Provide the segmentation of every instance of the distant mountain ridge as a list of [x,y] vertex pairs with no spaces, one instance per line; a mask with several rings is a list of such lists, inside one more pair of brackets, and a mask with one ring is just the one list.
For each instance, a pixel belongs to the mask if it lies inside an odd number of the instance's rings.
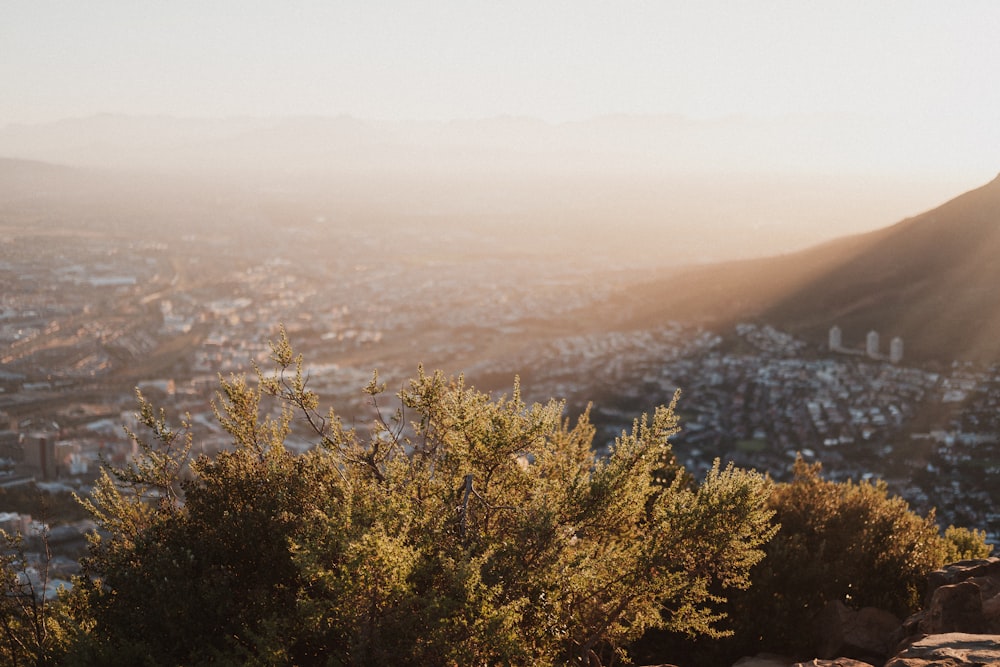
[[927,212],[871,233],[847,237],[785,256],[706,267],[679,274],[646,287],[642,297],[658,305],[639,319],[654,317],[694,318],[722,324],[750,318],[767,322],[821,345],[832,325],[843,329],[845,345],[861,345],[868,330],[880,332],[885,352],[889,338],[902,337],[907,358],[947,361],[954,359],[1000,361],[1000,175],[991,182]]
[[[539,229],[568,241],[596,261],[662,266],[762,256],[804,248],[821,240],[863,231],[927,208],[968,184],[986,178],[980,167],[969,172],[922,166],[915,160],[895,168],[876,147],[893,130],[861,118],[803,114],[772,118],[736,117],[696,119],[673,115],[613,115],[563,122],[509,116],[451,121],[366,119],[343,115],[209,118],[104,114],[39,123],[11,123],[0,127],[0,157],[36,160],[124,175],[142,173],[154,181],[166,178],[188,181],[198,189],[274,195],[331,219],[344,209],[386,221],[447,220],[469,228],[481,224],[522,239]],[[871,154],[859,158],[854,147],[866,146]]]
[[[831,159],[846,160],[841,154],[829,155],[827,140],[815,129],[821,120],[808,116],[768,120],[734,117],[703,122],[675,115],[614,115],[554,124],[533,118],[504,116],[452,121],[393,121],[361,119],[350,116],[316,116],[205,118],[179,118],[168,116],[133,116],[108,113],[38,124],[11,124],[0,127],[0,155],[79,165],[124,168],[211,170],[219,168],[253,170],[272,162],[296,171],[426,168],[535,171],[540,168],[631,173],[652,168],[688,173],[695,171],[718,172],[720,163],[730,170],[755,170],[761,165],[794,169],[829,168]],[[842,134],[857,134],[862,129],[852,125],[835,129]],[[815,141],[814,151],[800,150],[802,141]],[[812,157],[826,147],[828,152],[822,161]]]

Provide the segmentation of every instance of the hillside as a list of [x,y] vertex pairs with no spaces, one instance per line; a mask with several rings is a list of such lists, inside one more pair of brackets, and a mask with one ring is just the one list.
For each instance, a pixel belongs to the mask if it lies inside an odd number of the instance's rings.
[[695,319],[723,326],[741,319],[760,319],[817,343],[825,342],[828,329],[836,323],[843,329],[845,345],[860,345],[867,330],[878,330],[885,341],[897,335],[904,339],[908,359],[953,359],[1000,360],[1000,243],[1000,177],[986,185],[960,196],[932,210],[875,232],[847,237],[792,254],[758,260],[710,266],[677,273],[646,285],[637,296],[645,305],[635,320],[645,324],[657,318]]

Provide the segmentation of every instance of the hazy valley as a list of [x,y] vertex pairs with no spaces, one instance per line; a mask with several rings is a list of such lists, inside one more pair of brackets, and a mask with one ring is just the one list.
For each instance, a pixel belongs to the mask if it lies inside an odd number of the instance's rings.
[[[606,445],[637,416],[682,391],[677,455],[696,471],[717,457],[785,476],[797,451],[820,461],[834,478],[881,476],[919,508],[939,507],[941,520],[999,530],[994,481],[1000,472],[1000,379],[995,255],[1000,207],[1000,180],[897,224],[828,241],[777,213],[784,191],[801,211],[805,200],[843,196],[835,182],[788,180],[778,189],[756,177],[602,174],[592,154],[576,170],[552,175],[544,160],[525,168],[530,151],[510,151],[509,162],[468,170],[461,149],[413,154],[407,170],[390,171],[398,146],[360,171],[328,157],[353,142],[377,146],[378,138],[346,131],[298,171],[282,169],[304,150],[263,160],[261,128],[254,128],[243,171],[223,172],[211,157],[218,143],[198,152],[189,137],[156,163],[131,154],[114,158],[117,134],[98,143],[89,166],[67,166],[16,159],[0,160],[0,276],[5,287],[0,305],[0,412],[10,484],[28,477],[86,485],[103,457],[124,461],[131,445],[120,427],[133,422],[135,385],[174,415],[191,414],[202,452],[227,446],[210,410],[219,375],[268,364],[268,344],[282,324],[307,359],[311,387],[362,428],[368,415],[360,390],[374,371],[397,388],[420,366],[466,376],[478,387],[504,393],[518,375],[528,399],[566,398],[570,415],[590,403]],[[14,153],[82,160],[84,147],[57,154],[27,142]],[[883,337],[878,357],[864,354],[864,338],[873,329]],[[830,350],[827,333],[841,327],[845,351]],[[903,340],[903,359],[889,362],[889,340]],[[351,121],[315,123],[325,133]],[[465,137],[476,128],[441,128]],[[435,158],[440,169],[413,169]],[[837,213],[849,221],[849,201]]]
[[1000,59],[1000,6],[995,3],[804,3],[792,1],[611,3],[368,2],[12,3],[0,22],[0,585],[0,665],[460,665],[749,667],[973,665],[1000,659],[1000,228],[1000,97],[991,65]]

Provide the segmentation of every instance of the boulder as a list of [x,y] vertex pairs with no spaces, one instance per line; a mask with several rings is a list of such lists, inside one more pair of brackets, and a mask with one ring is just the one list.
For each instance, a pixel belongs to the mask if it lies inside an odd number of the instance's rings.
[[942,586],[954,584],[973,578],[994,577],[1000,577],[1000,558],[992,557],[988,558],[959,561],[946,565],[928,575],[927,600],[936,589]]
[[896,639],[911,641],[925,635],[935,635],[953,633],[979,634],[988,633],[1000,634],[1000,559],[994,558],[962,561],[948,565],[931,573],[928,577],[927,607],[905,621]]
[[983,602],[980,589],[973,581],[963,581],[959,583],[941,586],[935,590],[919,624],[919,630],[925,634],[942,634],[959,632],[971,634],[980,634],[986,631],[986,620],[983,614]]
[[733,667],[791,667],[795,661],[788,657],[767,653],[762,653],[755,656],[743,657],[734,664]]
[[916,641],[885,664],[885,667],[1000,667],[1000,635],[979,635],[963,633],[948,633],[925,637]]
[[819,619],[820,658],[833,659],[851,658],[881,662],[893,653],[897,643],[896,636],[901,623],[899,618],[887,611],[871,607],[855,610],[848,607],[839,601],[833,601],[825,607]]
[[827,605],[820,617],[821,657],[808,662],[798,662],[781,656],[766,654],[741,659],[732,667],[870,667],[883,664],[882,658],[895,654],[883,667],[1000,667],[1000,558],[963,561],[948,565],[930,574],[925,608],[901,623],[889,612],[872,608],[853,610],[838,602]]

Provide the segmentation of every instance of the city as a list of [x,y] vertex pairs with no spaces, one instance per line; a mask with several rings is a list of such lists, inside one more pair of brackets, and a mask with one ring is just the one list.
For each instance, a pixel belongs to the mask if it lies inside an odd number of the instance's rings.
[[[377,243],[363,234],[337,241],[355,252],[332,255],[297,238],[263,248],[235,249],[190,234],[178,241],[20,232],[6,234],[0,272],[8,288],[0,300],[0,453],[4,498],[31,484],[57,497],[72,491],[85,496],[103,461],[125,464],[137,447],[122,428],[136,429],[136,387],[176,423],[186,414],[195,435],[195,453],[211,454],[230,445],[211,407],[220,376],[269,368],[269,342],[284,325],[296,349],[304,353],[311,388],[345,419],[363,429],[373,416],[361,390],[376,369],[390,387],[400,387],[420,366],[465,376],[477,386],[503,394],[519,376],[525,400],[565,399],[571,419],[592,403],[591,415],[605,448],[642,413],[670,402],[678,389],[682,431],[672,441],[677,458],[698,477],[718,458],[786,479],[795,456],[822,462],[826,476],[839,480],[880,479],[922,513],[936,507],[938,522],[981,528],[995,544],[1000,533],[995,481],[1000,472],[1000,367],[965,364],[909,366],[897,341],[891,359],[878,353],[877,340],[852,349],[834,333],[825,343],[808,343],[765,324],[745,322],[722,332],[671,320],[654,329],[622,329],[606,321],[597,326],[587,312],[646,274],[621,270],[599,274],[577,260],[496,255],[454,261],[434,252],[415,234],[400,244],[408,250],[375,262]],[[85,548],[83,534],[93,526],[78,512],[41,519],[0,506],[2,526],[32,534],[46,524],[57,555],[56,574],[68,577]],[[313,444],[305,430],[291,434],[289,446],[306,449]]]

